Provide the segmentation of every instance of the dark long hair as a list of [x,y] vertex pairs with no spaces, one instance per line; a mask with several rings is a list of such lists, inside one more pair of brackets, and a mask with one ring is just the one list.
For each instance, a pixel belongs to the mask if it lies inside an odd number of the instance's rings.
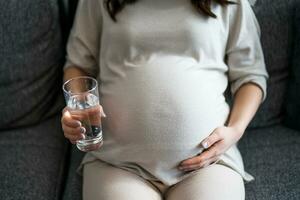
[[[211,10],[211,5],[212,1],[214,1],[221,5],[221,6],[225,6],[229,4],[234,4],[234,2],[228,0],[190,0],[192,5],[194,6],[199,13],[204,15],[210,17],[216,18],[216,16]],[[139,0],[105,0],[105,6],[109,14],[114,21],[116,21],[116,16],[119,12],[123,11],[122,10],[126,5],[134,3],[138,1]]]

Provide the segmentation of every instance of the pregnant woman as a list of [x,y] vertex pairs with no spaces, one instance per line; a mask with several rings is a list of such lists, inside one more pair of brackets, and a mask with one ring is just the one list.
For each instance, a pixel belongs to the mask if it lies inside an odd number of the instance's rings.
[[[80,0],[75,20],[67,46],[67,62],[65,66],[65,80],[79,76],[93,76],[100,82],[100,101],[106,116],[102,118],[104,145],[99,149],[86,154],[79,169],[83,169],[83,200],[241,200],[245,198],[244,183],[253,180],[252,176],[244,171],[242,158],[236,145],[260,105],[266,99],[266,81],[268,77],[261,48],[259,26],[248,0],[164,0]],[[82,138],[82,133],[86,130],[65,111],[62,118],[62,124],[65,135],[73,143]],[[229,82],[234,101],[232,110],[226,102],[224,94]]]

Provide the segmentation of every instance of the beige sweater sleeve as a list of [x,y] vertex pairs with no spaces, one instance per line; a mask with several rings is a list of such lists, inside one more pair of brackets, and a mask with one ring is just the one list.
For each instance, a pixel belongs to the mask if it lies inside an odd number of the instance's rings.
[[102,29],[102,18],[99,0],[80,0],[78,4],[77,10],[73,26],[68,40],[67,47],[67,52],[66,63],[64,69],[72,66],[76,66],[80,68],[88,74],[95,77],[97,76],[99,69],[99,59],[98,61],[99,54],[100,40]]
[[247,82],[251,82],[257,84],[261,89],[263,93],[262,103],[266,98],[266,89],[267,85],[266,83],[269,76],[266,70],[265,62],[263,53],[260,41],[260,28],[256,18],[250,5],[247,0],[241,0],[236,2],[239,4],[236,6],[232,6],[230,29],[229,38],[226,51],[228,69],[229,67],[228,74],[231,89],[231,93],[234,95],[241,86]]

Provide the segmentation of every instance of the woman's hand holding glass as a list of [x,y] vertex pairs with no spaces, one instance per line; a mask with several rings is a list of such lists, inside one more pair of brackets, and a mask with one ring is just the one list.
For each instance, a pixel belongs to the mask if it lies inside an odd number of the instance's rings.
[[[76,115],[71,115],[71,114],[68,107],[67,106],[63,109],[61,121],[63,132],[64,130],[64,136],[68,139],[69,139],[72,144],[76,144],[76,141],[83,139],[85,139],[85,135],[86,131],[85,127],[82,125],[81,121],[85,120],[84,119],[84,115],[80,115],[80,113],[79,113]],[[90,112],[93,112],[98,113],[99,118],[103,117],[107,117],[106,116],[101,105],[94,107]],[[98,115],[93,115],[96,116]]]
[[76,146],[82,151],[93,151],[98,149],[102,146],[103,142],[102,132],[101,117],[105,115],[101,106],[99,97],[98,84],[97,80],[91,77],[85,76],[77,76],[66,81],[63,85],[63,89],[66,102],[67,106],[63,112],[62,123],[62,127],[65,135],[72,143],[76,143]]

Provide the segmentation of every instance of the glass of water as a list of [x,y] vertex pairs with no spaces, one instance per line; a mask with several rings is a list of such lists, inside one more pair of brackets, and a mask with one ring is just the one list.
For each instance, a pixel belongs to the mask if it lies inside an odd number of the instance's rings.
[[66,102],[69,111],[73,119],[80,121],[85,129],[84,138],[75,142],[78,149],[85,152],[96,150],[102,146],[103,142],[102,133],[100,108],[98,88],[98,82],[93,78],[84,76],[80,76],[66,81],[63,85],[63,89]]

